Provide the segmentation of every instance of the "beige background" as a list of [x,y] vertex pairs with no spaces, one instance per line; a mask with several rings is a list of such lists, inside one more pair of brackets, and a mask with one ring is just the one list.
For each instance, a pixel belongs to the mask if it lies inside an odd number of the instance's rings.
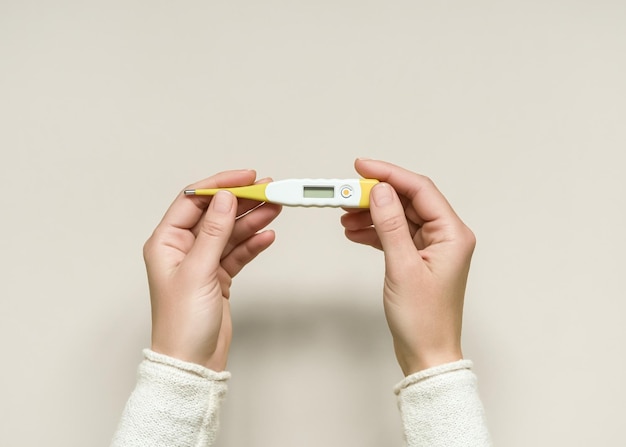
[[[221,170],[244,167],[275,177],[351,177],[357,155],[385,159],[432,177],[479,238],[467,296],[464,341],[465,356],[474,360],[494,440],[499,446],[626,446],[623,424],[626,413],[624,295],[626,98],[626,4],[621,1],[275,1],[185,2],[161,1],[5,1],[0,1],[0,353],[0,446],[106,446],[134,383],[136,367],[149,340],[149,308],[141,247],[173,197],[187,184]],[[337,209],[287,209],[273,226],[279,235],[274,247],[241,273],[234,286],[233,306],[236,333],[229,367],[233,375],[218,446],[400,446],[403,439],[392,387],[400,378],[380,304],[381,254],[344,240]]]

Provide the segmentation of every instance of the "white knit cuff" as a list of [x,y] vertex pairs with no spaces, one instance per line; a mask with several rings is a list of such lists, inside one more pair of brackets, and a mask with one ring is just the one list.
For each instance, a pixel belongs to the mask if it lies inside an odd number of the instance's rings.
[[219,409],[227,391],[227,382],[230,377],[230,372],[216,372],[202,366],[177,359],[146,349],[142,352],[145,358],[139,365],[137,383],[128,401],[112,443],[111,447],[192,447],[213,445],[217,435],[219,423]]
[[155,352],[150,349],[144,349],[143,352],[144,358],[150,361],[164,365],[173,367],[179,370],[188,372],[213,381],[225,381],[231,378],[231,374],[226,371],[218,372],[194,363],[188,362]]
[[490,438],[485,419],[485,414],[478,393],[477,378],[471,370],[472,362],[468,360],[459,360],[424,370],[411,375],[402,380],[395,388],[402,417],[407,445],[413,447],[484,447],[491,446]]
[[423,370],[412,374],[406,377],[394,387],[394,393],[397,395],[404,389],[414,384],[435,376],[462,369],[471,369],[473,366],[473,361],[462,359],[460,360],[440,365]]

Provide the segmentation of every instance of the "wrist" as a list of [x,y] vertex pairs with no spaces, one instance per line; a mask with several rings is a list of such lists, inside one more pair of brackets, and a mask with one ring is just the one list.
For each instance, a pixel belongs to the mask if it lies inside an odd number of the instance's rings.
[[470,360],[464,359],[462,360],[454,361],[426,369],[410,375],[401,380],[394,388],[394,393],[398,395],[411,386],[435,377],[444,374],[461,370],[470,370],[473,366],[473,362]]
[[151,343],[150,350],[155,353],[179,360],[183,362],[195,364],[218,372],[226,370],[227,356],[222,350],[215,348],[209,350],[199,348],[193,349],[189,347],[193,343],[162,343],[155,340]]
[[463,359],[463,354],[461,348],[457,348],[445,350],[440,350],[427,353],[422,353],[414,355],[410,354],[397,354],[397,359],[404,375],[406,376],[435,367],[449,363],[458,361]]
[[185,373],[191,373],[201,377],[213,380],[228,380],[231,376],[230,372],[226,371],[218,371],[196,363],[194,362],[188,362],[168,355],[153,351],[150,347],[143,350],[144,359],[154,364],[158,364],[169,367],[172,367],[178,371]]

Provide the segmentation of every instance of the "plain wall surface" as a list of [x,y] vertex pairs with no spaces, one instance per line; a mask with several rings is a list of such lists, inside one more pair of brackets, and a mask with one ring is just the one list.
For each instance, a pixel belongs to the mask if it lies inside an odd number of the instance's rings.
[[[276,1],[182,2],[150,1],[4,1],[0,1],[0,214],[0,446],[107,446],[134,384],[142,348],[149,346],[150,314],[141,247],[177,193],[190,183],[225,169],[256,168],[260,177],[354,177],[353,160],[360,156],[387,160],[431,177],[478,237],[465,303],[464,356],[473,360],[494,441],[499,446],[626,446],[623,424],[626,415],[624,254],[626,247],[626,3],[619,1]],[[346,241],[339,223],[340,210],[289,208],[270,226],[278,232],[275,244],[235,278],[232,299],[235,329],[229,370],[233,373],[217,446],[402,446],[401,424],[392,388],[401,379],[381,307],[382,254]]]

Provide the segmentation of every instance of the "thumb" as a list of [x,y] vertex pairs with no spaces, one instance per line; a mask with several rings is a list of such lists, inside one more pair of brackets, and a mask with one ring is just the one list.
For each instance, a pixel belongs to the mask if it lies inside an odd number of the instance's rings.
[[385,257],[386,266],[389,272],[399,272],[412,263],[419,257],[410,233],[403,206],[397,194],[391,185],[381,182],[373,187],[371,192],[370,211],[375,230],[381,242]]
[[186,259],[191,265],[203,272],[212,272],[217,270],[224,250],[232,233],[235,221],[236,199],[233,194],[227,191],[219,191],[213,198],[201,223],[199,231],[193,246],[190,251]]

